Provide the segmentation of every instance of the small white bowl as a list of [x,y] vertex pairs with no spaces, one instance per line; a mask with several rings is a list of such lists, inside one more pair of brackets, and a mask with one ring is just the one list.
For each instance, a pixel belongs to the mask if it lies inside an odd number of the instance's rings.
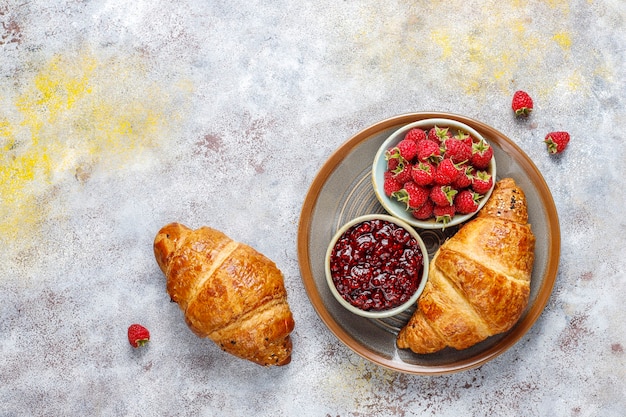
[[481,134],[471,127],[465,124],[451,119],[439,118],[431,118],[422,120],[408,124],[397,130],[386,139],[379,149],[373,161],[372,172],[372,182],[376,196],[386,211],[393,216],[403,220],[412,226],[423,229],[442,229],[460,224],[468,220],[476,214],[485,204],[491,195],[496,181],[496,164],[495,157],[492,156],[488,169],[493,179],[493,184],[491,188],[479,202],[478,210],[473,213],[460,215],[460,214],[455,215],[450,222],[444,224],[433,219],[423,220],[418,220],[407,210],[405,204],[387,196],[384,191],[384,174],[387,169],[387,162],[385,158],[385,152],[393,147],[403,139],[408,131],[414,128],[419,128],[427,130],[435,126],[443,128],[447,127],[457,131],[460,130],[469,134],[476,139],[487,142]]
[[[331,240],[326,253],[325,262],[325,268],[327,283],[332,294],[339,303],[348,310],[357,315],[369,318],[384,318],[396,315],[415,305],[425,286],[428,276],[429,262],[427,249],[423,241],[417,232],[407,223],[395,217],[383,214],[370,214],[355,218],[344,225],[337,231]],[[408,300],[399,306],[390,309],[374,311],[370,310],[363,310],[353,305],[343,298],[335,286],[332,276],[330,263],[331,255],[336,244],[346,231],[355,225],[376,219],[386,221],[395,224],[408,232],[417,242],[421,251],[423,260],[421,277],[416,290]]]

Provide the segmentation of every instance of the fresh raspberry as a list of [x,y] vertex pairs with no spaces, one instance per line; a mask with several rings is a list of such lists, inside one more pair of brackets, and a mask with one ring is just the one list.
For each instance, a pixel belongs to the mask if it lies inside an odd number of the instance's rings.
[[456,213],[455,207],[452,205],[450,206],[435,206],[433,209],[433,215],[435,216],[436,222],[440,223],[447,224],[452,220]]
[[493,178],[488,172],[484,171],[478,171],[473,178],[472,185],[472,189],[477,193],[483,195],[487,193],[491,188],[493,184]]
[[449,128],[440,128],[437,126],[432,127],[428,132],[428,139],[439,143],[450,137],[451,137],[451,132],[450,134]]
[[570,136],[568,132],[562,131],[557,132],[552,132],[547,134],[544,141],[547,144],[548,152],[552,154],[557,154],[562,152],[567,146],[570,140]]
[[449,206],[453,205],[454,198],[458,191],[450,186],[445,185],[443,186],[436,186],[432,187],[430,194],[430,198],[436,206]]
[[409,130],[405,136],[405,139],[413,140],[416,143],[427,138],[427,135],[425,131],[419,128],[414,128]]
[[472,148],[462,141],[455,138],[448,138],[443,142],[444,154],[443,153],[444,158],[449,158],[456,164],[469,161],[472,156]]
[[434,176],[434,183],[440,185],[448,185],[452,184],[461,173],[461,172],[451,159],[445,158],[437,165]]
[[411,161],[415,157],[417,153],[417,144],[412,140],[403,139],[397,144],[395,148],[392,149],[391,154],[397,153],[402,158],[407,161]]
[[391,171],[386,171],[384,174],[384,191],[387,196],[391,198],[392,194],[402,189],[402,185],[396,179],[394,175]]
[[135,348],[140,347],[146,344],[150,339],[150,333],[146,328],[139,324],[132,324],[128,329],[128,339],[131,346]]
[[402,189],[394,193],[393,195],[397,200],[406,204],[408,209],[416,209],[420,207],[428,200],[429,196],[429,189],[420,186],[411,181],[405,183]]
[[401,161],[395,170],[391,171],[394,175],[394,177],[401,185],[411,180],[411,175],[412,165],[406,161]]
[[462,191],[457,194],[454,200],[454,204],[456,212],[462,214],[467,214],[477,212],[480,199],[482,196],[479,194],[466,189]]
[[520,90],[514,93],[512,100],[512,108],[516,116],[522,116],[526,117],[532,112],[533,108],[533,101],[529,94],[524,91]]
[[433,181],[435,168],[432,164],[426,161],[421,161],[413,165],[411,173],[413,181],[417,184],[421,186],[426,186],[430,185]]
[[468,133],[464,132],[460,129],[455,136],[454,134],[454,138],[463,142],[471,148],[474,142],[474,138]]
[[438,142],[430,140],[423,140],[418,143],[417,157],[419,161],[423,161],[437,159],[440,155],[440,150]]
[[387,163],[387,171],[394,171],[397,169],[398,169],[399,164],[402,162],[400,158],[387,158],[387,156],[386,155]]
[[452,184],[455,189],[461,190],[470,187],[472,183],[472,178],[475,171],[473,166],[469,165],[463,165],[458,168],[461,170],[461,174],[456,178]]
[[493,149],[485,140],[481,140],[473,144],[472,149],[472,155],[470,161],[471,165],[475,167],[478,170],[483,170],[487,168],[490,162],[493,155]]
[[419,220],[427,220],[433,217],[433,213],[434,203],[429,198],[421,207],[417,209],[412,211],[412,213],[413,217]]

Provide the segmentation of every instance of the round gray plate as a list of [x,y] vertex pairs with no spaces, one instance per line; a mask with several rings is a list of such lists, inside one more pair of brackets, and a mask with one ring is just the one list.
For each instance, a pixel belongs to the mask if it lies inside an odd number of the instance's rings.
[[[322,320],[338,339],[359,355],[382,366],[405,373],[432,375],[452,373],[476,367],[492,359],[507,350],[531,328],[547,304],[556,278],[560,253],[560,230],[556,208],[550,192],[541,174],[525,153],[504,135],[486,124],[455,114],[425,112],[400,115],[380,122],[353,136],[331,155],[319,172],[311,185],[303,204],[298,231],[298,255],[303,282],[310,300]],[[481,133],[493,147],[498,168],[497,179],[511,176],[525,192],[528,203],[529,219],[536,237],[535,260],[532,277],[529,304],[519,321],[510,331],[490,338],[462,352],[450,348],[427,356],[396,348],[397,333],[410,317],[412,310],[393,318],[376,320],[359,317],[347,311],[333,297],[327,286],[324,270],[324,255],[334,233],[346,222],[359,215],[385,212],[375,196],[371,181],[372,161],[378,149],[388,136],[402,126],[425,118],[449,118],[465,123]],[[416,229],[426,243],[429,254],[433,255],[443,241],[459,229],[455,227],[442,230]]]

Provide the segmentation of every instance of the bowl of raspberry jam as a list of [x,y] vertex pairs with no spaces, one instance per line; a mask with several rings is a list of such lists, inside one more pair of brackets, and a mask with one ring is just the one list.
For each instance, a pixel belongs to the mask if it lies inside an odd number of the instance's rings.
[[332,238],[326,253],[326,279],[331,292],[338,302],[348,310],[360,316],[371,318],[384,318],[396,315],[415,305],[426,284],[429,264],[428,255],[425,245],[417,232],[407,223],[395,217],[383,214],[372,214],[358,217],[343,225]]

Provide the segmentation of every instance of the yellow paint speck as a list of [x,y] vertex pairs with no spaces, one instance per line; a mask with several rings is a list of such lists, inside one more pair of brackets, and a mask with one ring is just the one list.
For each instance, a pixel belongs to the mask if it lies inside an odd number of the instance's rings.
[[[553,88],[563,76],[546,70],[546,60],[562,57],[570,52],[573,43],[571,33],[561,24],[555,33],[554,26],[543,25],[539,16],[529,13],[527,2],[516,0],[508,2],[489,0],[480,8],[470,8],[465,1],[453,0],[442,5],[430,4],[426,7],[421,7],[410,1],[403,0],[406,10],[402,17],[397,16],[395,8],[361,9],[362,23],[354,38],[354,42],[345,52],[351,56],[351,80],[360,80],[368,89],[380,82],[378,90],[384,90],[387,85],[393,85],[396,73],[415,74],[416,82],[443,84],[449,91],[458,91],[471,96],[475,100],[487,100],[497,91],[507,97],[522,83],[528,84],[529,80],[536,83],[544,82]],[[548,13],[550,18],[560,22],[567,22],[570,11],[570,0],[546,0],[540,7]],[[343,31],[348,32],[352,27],[344,27]],[[442,11],[434,17],[431,12]]]
[[106,164],[106,169],[120,169],[144,149],[155,147],[167,139],[166,131],[174,113],[160,87],[149,81],[141,58],[130,55],[121,58],[100,60],[92,51],[84,50],[77,54],[55,55],[29,79],[25,80],[13,103],[14,115],[0,120],[0,146],[3,151],[0,159],[0,240],[21,237],[25,230],[34,227],[43,217],[41,196],[60,181],[74,180],[74,173],[82,167]]
[[554,34],[552,38],[563,50],[568,51],[570,50],[571,44],[572,43],[570,34],[567,32],[559,32]]
[[585,93],[589,93],[589,85],[586,83],[584,75],[579,72],[580,71],[574,70],[565,81],[568,89],[571,91],[577,91]]
[[449,35],[446,30],[433,30],[431,34],[431,38],[434,43],[441,48],[442,52],[442,58],[447,59],[452,55],[453,49]]

